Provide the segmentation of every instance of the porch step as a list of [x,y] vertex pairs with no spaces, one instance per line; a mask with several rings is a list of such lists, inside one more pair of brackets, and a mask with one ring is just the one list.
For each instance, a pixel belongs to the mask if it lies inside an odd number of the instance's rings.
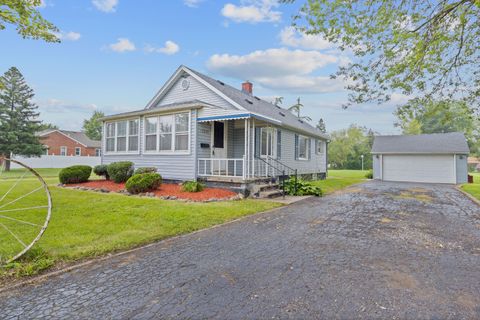
[[271,184],[258,184],[257,187],[258,191],[260,192],[273,190],[277,190],[279,187],[279,185],[274,183],[269,183]]
[[283,195],[283,191],[279,189],[272,189],[274,190],[262,191],[259,194],[259,198],[275,198],[280,197]]

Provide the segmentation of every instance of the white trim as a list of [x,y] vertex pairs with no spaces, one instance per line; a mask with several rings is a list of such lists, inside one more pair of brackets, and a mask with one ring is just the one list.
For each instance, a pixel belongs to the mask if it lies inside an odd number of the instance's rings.
[[[80,156],[82,155],[81,148],[82,147],[75,147],[74,150],[74,154],[75,156]],[[79,150],[79,154],[77,155],[77,150]]]
[[[455,153],[453,156],[454,158],[453,164],[454,163],[453,167],[454,171],[453,174],[454,172],[454,182],[456,185],[458,180],[457,177],[457,157]],[[468,169],[468,164],[467,166],[467,171]]]
[[[191,135],[192,129],[192,110],[188,110],[181,112],[175,112],[155,114],[143,117],[142,147],[142,151],[143,155],[191,155],[191,143],[192,139]],[[175,136],[176,132],[175,127],[175,114],[182,114],[187,112],[188,116],[188,149],[175,151]],[[159,149],[160,139],[159,140],[160,131],[159,133],[160,128],[158,120],[160,116],[169,116],[169,115],[173,116],[173,122],[171,136],[172,134],[172,149],[160,151]],[[146,122],[147,118],[157,118],[156,135],[157,139],[156,144],[156,150],[146,150]]]
[[[63,156],[67,156],[68,154],[68,150],[67,146],[60,146],[60,155]],[[63,148],[65,151],[65,152],[63,155],[62,152]]]
[[[140,122],[140,117],[135,117],[133,118],[127,118],[119,120],[119,119],[114,120],[104,121],[103,126],[103,150],[106,152],[101,152],[101,155],[136,155],[140,154],[140,136],[141,132],[140,127],[141,123]],[[127,125],[126,130],[126,151],[117,151],[117,123],[125,121]],[[128,151],[130,137],[129,132],[130,121],[135,121],[135,119],[138,123],[138,127],[137,138],[138,141],[137,146],[137,151]],[[113,137],[107,137],[107,131],[106,127],[111,123],[115,123],[114,134],[114,151],[107,151],[107,142],[106,144],[107,139]]]
[[145,108],[148,109],[154,106],[168,91],[176,80],[178,80],[183,71],[188,74],[201,83],[213,92],[228,102],[235,107],[240,110],[246,110],[246,109],[228,97],[197,75],[189,69],[182,65],[175,72],[169,79],[160,89],[155,95],[149,102]]
[[[309,161],[309,154],[311,151],[311,138],[308,136],[302,135],[298,135],[298,142],[297,149],[298,147],[297,154],[297,159],[295,160],[302,161]],[[307,150],[305,150],[305,152],[306,158],[304,158],[300,157],[300,140],[301,138],[305,138],[307,141],[306,146]]]

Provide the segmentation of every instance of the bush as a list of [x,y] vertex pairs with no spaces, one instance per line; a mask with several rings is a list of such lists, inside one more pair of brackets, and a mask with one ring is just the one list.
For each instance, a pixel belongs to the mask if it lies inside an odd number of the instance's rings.
[[366,173],[365,178],[369,179],[373,179],[373,170],[370,170]]
[[320,187],[314,186],[307,182],[306,181],[297,179],[297,181],[295,184],[295,178],[291,178],[285,181],[285,192],[289,195],[294,195],[299,196],[308,195],[321,196],[324,194],[323,193]]
[[76,165],[74,166],[66,167],[59,172],[59,179],[62,184],[69,184],[80,183],[88,181],[89,178],[92,171],[92,169],[90,166],[82,165]]
[[106,180],[110,180],[109,179],[108,169],[107,171],[108,166],[106,165],[98,165],[93,168],[93,171],[96,175],[105,177]]
[[110,178],[116,183],[120,183],[125,182],[132,176],[134,171],[133,167],[133,163],[128,161],[123,161],[119,162],[114,162],[108,165],[107,170],[107,172]]
[[203,190],[205,186],[201,183],[196,181],[184,181],[182,185],[182,190],[186,192],[199,192]]
[[160,186],[162,182],[162,178],[160,174],[156,173],[145,173],[141,174],[136,174],[129,178],[126,184],[126,188],[129,193],[134,194],[142,193],[155,190]]
[[153,173],[155,173],[157,172],[157,168],[153,167],[142,167],[137,169],[136,169],[134,174]]

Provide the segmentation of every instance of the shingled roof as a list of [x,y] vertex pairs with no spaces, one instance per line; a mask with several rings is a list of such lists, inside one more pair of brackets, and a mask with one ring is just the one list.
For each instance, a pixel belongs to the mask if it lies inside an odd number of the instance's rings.
[[452,133],[422,134],[420,135],[400,135],[378,136],[375,137],[371,152],[375,154],[382,154],[386,153],[395,154],[469,154],[470,151],[464,134],[460,132],[454,132]]
[[57,129],[47,129],[37,133],[38,136],[43,136],[56,131],[61,133],[86,146],[86,147],[99,148],[101,147],[101,141],[91,140],[93,139],[88,138],[84,132],[76,131],[72,131]]

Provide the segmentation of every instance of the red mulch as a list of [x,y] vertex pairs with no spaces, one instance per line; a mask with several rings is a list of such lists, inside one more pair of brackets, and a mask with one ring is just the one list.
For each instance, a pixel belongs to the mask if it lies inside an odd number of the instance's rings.
[[[163,196],[174,196],[180,199],[185,199],[197,201],[202,201],[212,199],[224,199],[231,198],[237,194],[229,190],[217,188],[205,188],[203,191],[194,193],[183,192],[180,184],[169,184],[163,183],[158,189],[152,192],[158,197]],[[125,183],[116,183],[112,181],[100,180],[92,180],[84,183],[74,184],[69,184],[68,187],[83,187],[95,189],[105,189],[114,192],[118,192],[125,189]]]

